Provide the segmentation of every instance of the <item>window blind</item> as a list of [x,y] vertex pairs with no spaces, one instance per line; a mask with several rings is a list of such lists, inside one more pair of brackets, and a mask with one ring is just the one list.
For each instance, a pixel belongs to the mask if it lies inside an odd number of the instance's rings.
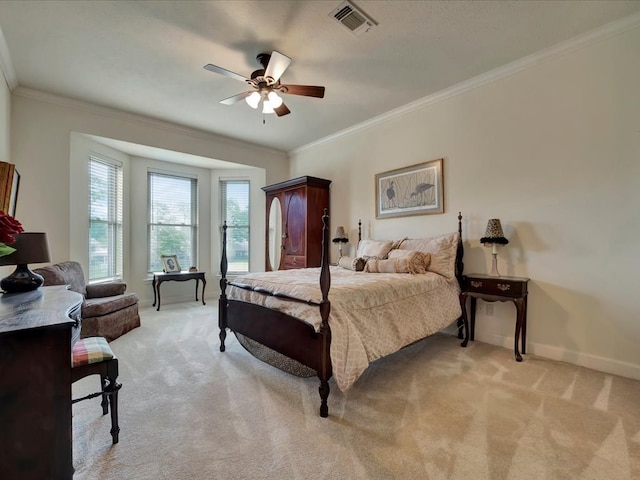
[[249,272],[250,232],[249,223],[250,184],[248,180],[220,180],[221,221],[227,223],[227,251],[229,272],[236,273]]
[[197,178],[159,172],[149,171],[148,176],[148,263],[149,272],[162,271],[161,255],[177,255],[181,269],[185,270],[197,264],[197,242],[198,220],[197,197]]
[[122,164],[115,160],[90,155],[89,162],[89,270],[88,275],[89,281],[100,281],[121,278],[123,265],[123,231],[122,227],[123,215],[123,181]]

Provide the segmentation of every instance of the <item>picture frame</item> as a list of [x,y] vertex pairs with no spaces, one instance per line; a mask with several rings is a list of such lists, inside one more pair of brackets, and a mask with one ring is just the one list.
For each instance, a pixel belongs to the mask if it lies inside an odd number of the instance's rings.
[[379,219],[417,215],[438,214],[444,213],[443,168],[443,159],[442,158],[380,173],[375,175],[375,186],[376,218]]
[[14,170],[13,177],[11,181],[11,188],[9,201],[8,210],[9,215],[15,217],[16,211],[17,200],[20,182],[20,175],[18,171]]
[[0,162],[0,211],[13,217],[15,217],[16,206],[17,202],[18,191],[20,180],[20,175],[15,166],[16,165],[6,162]]
[[177,257],[177,255],[161,255],[161,260],[163,264],[163,271],[166,273],[171,273],[180,272],[181,270]]

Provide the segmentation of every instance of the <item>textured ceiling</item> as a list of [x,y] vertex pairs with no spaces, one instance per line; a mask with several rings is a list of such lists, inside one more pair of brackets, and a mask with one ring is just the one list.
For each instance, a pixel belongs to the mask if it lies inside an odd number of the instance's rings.
[[[286,151],[295,149],[531,54],[590,31],[605,24],[640,11],[640,1],[355,1],[379,26],[362,36],[355,36],[328,16],[342,1],[33,1],[0,1],[0,25],[9,53],[3,60],[5,74],[13,74],[18,85],[179,124]],[[291,114],[283,117],[265,116],[241,102],[228,107],[218,101],[248,89],[242,82],[203,70],[205,64],[212,63],[247,77],[258,68],[255,57],[259,52],[279,50],[294,60],[282,77],[283,83],[325,85],[325,99],[284,95]]]

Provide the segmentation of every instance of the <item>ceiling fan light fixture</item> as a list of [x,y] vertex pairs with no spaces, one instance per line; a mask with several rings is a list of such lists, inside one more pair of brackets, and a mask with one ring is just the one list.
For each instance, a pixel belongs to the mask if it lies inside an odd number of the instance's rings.
[[[218,103],[232,105],[244,99],[249,106],[254,109],[261,109],[263,114],[275,113],[279,118],[292,113],[282,99],[282,94],[295,95],[309,97],[324,98],[325,86],[282,84],[280,78],[291,63],[291,58],[274,50],[270,53],[260,53],[256,58],[262,68],[252,72],[250,78],[238,74],[212,64],[208,64],[203,67],[207,70],[240,81],[251,86],[255,91],[249,90],[224,99]],[[259,103],[263,104],[261,108]]]
[[268,95],[268,101],[271,107],[273,108],[277,108],[281,106],[283,102],[283,100],[280,96],[279,97],[275,91],[271,91]]
[[257,92],[254,92],[245,99],[246,103],[252,108],[257,110],[259,103],[261,99],[261,95],[256,91]]
[[271,102],[270,101],[265,99],[263,103],[263,108],[262,113],[264,114],[268,114],[275,113],[274,110],[274,108]]

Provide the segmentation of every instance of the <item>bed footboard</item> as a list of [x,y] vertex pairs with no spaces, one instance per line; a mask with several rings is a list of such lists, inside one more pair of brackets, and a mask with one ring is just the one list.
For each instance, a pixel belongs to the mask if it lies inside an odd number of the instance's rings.
[[225,352],[226,328],[250,338],[315,370],[320,380],[319,392],[321,400],[320,417],[328,417],[328,397],[330,392],[329,381],[332,375],[330,355],[331,332],[329,325],[330,304],[328,297],[330,286],[329,255],[329,218],[326,208],[322,218],[323,225],[322,234],[322,252],[320,282],[322,301],[318,304],[322,322],[319,332],[315,332],[313,327],[289,315],[257,305],[235,300],[228,300],[226,290],[230,282],[226,279],[228,270],[226,246],[227,226],[225,221],[222,234],[223,244],[222,248],[219,308],[220,351]]

